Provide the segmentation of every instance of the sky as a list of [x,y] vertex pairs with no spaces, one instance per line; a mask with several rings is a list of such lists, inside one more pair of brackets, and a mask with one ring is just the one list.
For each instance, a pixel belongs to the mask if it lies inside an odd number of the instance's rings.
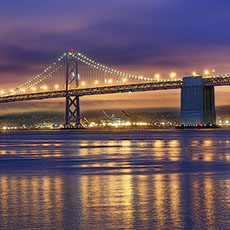
[[[229,0],[142,0],[118,0],[114,1],[102,0],[9,0],[0,2],[0,89],[8,89],[13,88],[29,79],[66,51],[72,48],[89,56],[93,59],[117,69],[135,74],[141,74],[152,77],[154,73],[159,72],[164,78],[168,78],[169,71],[177,71],[178,77],[189,76],[193,70],[200,72],[207,68],[215,69],[218,74],[230,72],[230,16],[229,12],[230,6]],[[100,109],[109,108],[154,107],[178,107],[180,103],[180,90],[139,93],[128,95],[86,97],[83,101],[83,109],[95,109],[95,105]],[[29,103],[16,103],[12,106],[0,105],[5,111],[43,109],[52,102],[39,102],[35,107]],[[229,87],[218,87],[216,91],[216,105],[229,105],[227,98]],[[57,105],[48,108],[60,109],[62,102],[57,101]]]

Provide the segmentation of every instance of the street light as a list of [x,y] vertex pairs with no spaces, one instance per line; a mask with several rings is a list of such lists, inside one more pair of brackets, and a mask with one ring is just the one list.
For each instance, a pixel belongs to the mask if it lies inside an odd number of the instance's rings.
[[54,85],[55,89],[59,89],[61,87],[57,84]]
[[43,85],[42,87],[41,85],[41,89],[46,90],[48,89],[48,86],[47,85]]
[[204,70],[204,75],[209,75],[209,70],[205,69],[207,70]]
[[158,74],[155,74],[155,78],[158,79],[160,79],[160,74],[156,73]]
[[192,74],[193,76],[197,76],[198,75],[196,71],[193,71]]
[[127,79],[125,78],[124,77],[122,81],[124,82],[123,83],[127,82]]
[[175,72],[171,72],[170,75],[171,79],[172,78],[176,77],[176,73]]

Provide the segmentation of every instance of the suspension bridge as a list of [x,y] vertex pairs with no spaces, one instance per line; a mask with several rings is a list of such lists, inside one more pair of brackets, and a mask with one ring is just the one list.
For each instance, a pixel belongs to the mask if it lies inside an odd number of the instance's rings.
[[181,117],[180,124],[183,126],[206,125],[215,125],[216,116],[215,111],[214,86],[230,85],[230,74],[219,75],[206,77],[199,76],[193,77],[185,77],[182,79],[169,79],[169,80],[144,77],[122,72],[97,62],[82,54],[72,50],[65,53],[44,70],[16,88],[5,92],[0,90],[0,103],[4,103],[34,100],[39,100],[65,97],[65,128],[81,128],[80,117],[80,110],[79,101],[81,96],[92,95],[134,92],[160,90],[181,89]]

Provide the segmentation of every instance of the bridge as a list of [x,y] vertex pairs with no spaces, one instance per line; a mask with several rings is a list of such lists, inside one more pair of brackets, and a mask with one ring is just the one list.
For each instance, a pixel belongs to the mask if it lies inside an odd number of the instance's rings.
[[78,52],[72,50],[65,53],[44,70],[16,88],[5,92],[0,90],[0,103],[4,103],[34,100],[39,100],[65,97],[65,128],[81,128],[80,117],[80,108],[79,103],[80,97],[90,95],[135,92],[159,90],[181,89],[181,117],[180,122],[181,126],[216,125],[216,120],[215,105],[214,86],[230,85],[230,74],[219,75],[215,76],[201,76],[185,77],[182,79],[157,79],[144,77],[122,72],[107,66],[101,64]]

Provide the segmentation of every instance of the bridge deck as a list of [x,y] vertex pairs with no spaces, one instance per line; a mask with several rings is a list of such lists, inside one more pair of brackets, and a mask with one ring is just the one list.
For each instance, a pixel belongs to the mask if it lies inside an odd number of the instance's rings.
[[219,86],[230,85],[230,79],[229,74],[225,74],[227,75],[223,75],[218,77],[206,78],[204,78],[203,81],[206,86]]
[[[176,80],[174,81],[170,81],[150,82],[146,83],[130,84],[110,86],[87,88],[70,89],[68,92],[70,96],[75,96],[80,95],[78,96],[95,95],[104,94],[121,93],[147,91],[160,90],[173,89],[177,89],[182,87],[183,81],[181,80]],[[60,98],[66,96],[66,90],[59,90],[57,91],[51,91],[35,93],[24,94],[4,96],[5,97],[0,97],[0,103],[14,102],[18,101],[39,100],[47,99],[52,98]],[[204,78],[202,83],[206,86],[213,86],[230,85],[230,76],[219,76],[221,77],[209,78]]]
[[[173,81],[151,82],[147,83],[131,84],[122,85],[110,86],[100,87],[88,88],[72,89],[68,91],[69,95],[73,96],[80,95],[78,96],[95,95],[103,94],[122,93],[132,92],[145,91],[159,90],[170,89],[174,89],[181,88],[182,84],[182,80],[175,80],[177,81]],[[44,92],[34,93],[15,95],[0,97],[0,103],[13,102],[19,101],[38,100],[53,98],[57,98],[64,97],[66,96],[66,92],[65,90],[62,90],[58,91],[54,91]]]

